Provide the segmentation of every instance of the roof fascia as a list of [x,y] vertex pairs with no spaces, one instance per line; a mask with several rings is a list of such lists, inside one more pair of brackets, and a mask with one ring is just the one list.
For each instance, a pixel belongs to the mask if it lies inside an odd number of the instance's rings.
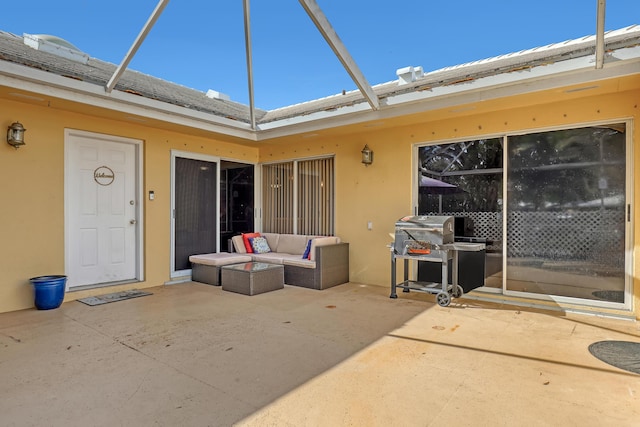
[[69,101],[120,112],[124,114],[135,115],[153,120],[157,120],[244,139],[248,141],[256,141],[256,133],[250,129],[249,124],[159,101],[120,91],[106,93],[103,87],[57,75],[44,71],[0,60],[0,84],[10,87]]
[[383,99],[383,107],[379,110],[372,111],[365,102],[343,107],[263,124],[255,131],[251,129],[250,124],[118,91],[107,94],[101,86],[60,76],[41,70],[0,60],[0,85],[6,86],[60,99],[142,117],[243,139],[249,142],[257,142],[282,137],[440,109],[465,104],[581,84],[640,73],[640,45],[611,51],[606,55],[604,69],[594,68],[595,54],[512,72],[493,75],[461,83],[389,96]]
[[299,2],[340,61],[369,104],[374,111],[380,108],[378,97],[353,59],[345,46],[315,0],[299,0]]
[[640,46],[615,51],[609,55],[610,60],[603,69],[594,68],[594,55],[577,58],[524,70],[490,76],[457,84],[390,96],[383,99],[384,107],[377,111],[370,111],[364,103],[342,107],[336,110],[319,112],[264,124],[259,126],[258,141],[353,124],[396,117],[411,114],[453,107],[464,104],[513,96],[630,75],[639,74],[640,66]]

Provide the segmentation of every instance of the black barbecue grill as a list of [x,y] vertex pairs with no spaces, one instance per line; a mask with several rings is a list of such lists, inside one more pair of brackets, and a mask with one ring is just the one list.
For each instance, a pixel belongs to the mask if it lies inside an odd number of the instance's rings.
[[[403,288],[403,292],[414,290],[435,294],[437,303],[442,306],[449,306],[452,297],[461,297],[464,293],[464,288],[458,284],[458,251],[482,251],[486,248],[484,243],[476,243],[454,242],[454,235],[455,219],[451,216],[407,216],[398,220],[395,225],[394,241],[391,246],[391,298],[397,298],[396,287]],[[441,264],[442,275],[440,283],[409,280],[409,261],[437,262]],[[404,263],[404,279],[400,284],[396,283],[396,259],[402,259]],[[452,269],[451,279],[449,279],[449,261],[452,261]]]

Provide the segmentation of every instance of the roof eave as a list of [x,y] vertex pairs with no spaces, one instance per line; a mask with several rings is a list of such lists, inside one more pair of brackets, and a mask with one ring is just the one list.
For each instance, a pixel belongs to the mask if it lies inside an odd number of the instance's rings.
[[76,80],[29,67],[5,61],[0,61],[0,84],[37,94],[119,112],[124,115],[134,115],[154,120],[158,120],[253,141],[257,140],[255,132],[251,130],[249,124],[209,113],[197,111],[187,107],[183,107],[117,90],[107,93],[104,87],[91,83]]
[[595,54],[505,73],[477,78],[471,74],[461,82],[410,92],[395,94],[382,98],[380,111],[371,111],[364,101],[329,110],[315,112],[259,125],[258,141],[292,135],[297,133],[312,132],[328,128],[391,118],[445,108],[451,108],[466,104],[576,85],[629,75],[640,74],[640,45],[609,52],[604,68],[595,69]]

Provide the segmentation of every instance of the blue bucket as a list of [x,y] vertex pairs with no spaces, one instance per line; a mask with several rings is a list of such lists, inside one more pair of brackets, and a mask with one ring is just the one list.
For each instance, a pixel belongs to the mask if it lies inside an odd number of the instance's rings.
[[49,276],[40,276],[29,279],[34,288],[35,294],[35,305],[38,310],[46,310],[58,308],[63,303],[66,286],[67,276],[63,275],[53,275]]

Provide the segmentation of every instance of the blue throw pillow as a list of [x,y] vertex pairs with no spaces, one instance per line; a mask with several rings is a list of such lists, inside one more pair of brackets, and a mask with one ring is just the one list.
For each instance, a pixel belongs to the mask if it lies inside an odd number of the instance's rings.
[[259,236],[261,237],[248,238],[254,253],[266,253],[271,252],[271,250],[266,239],[266,238]]
[[309,255],[312,242],[312,239],[309,239],[305,250],[302,256],[302,259],[309,259]]

